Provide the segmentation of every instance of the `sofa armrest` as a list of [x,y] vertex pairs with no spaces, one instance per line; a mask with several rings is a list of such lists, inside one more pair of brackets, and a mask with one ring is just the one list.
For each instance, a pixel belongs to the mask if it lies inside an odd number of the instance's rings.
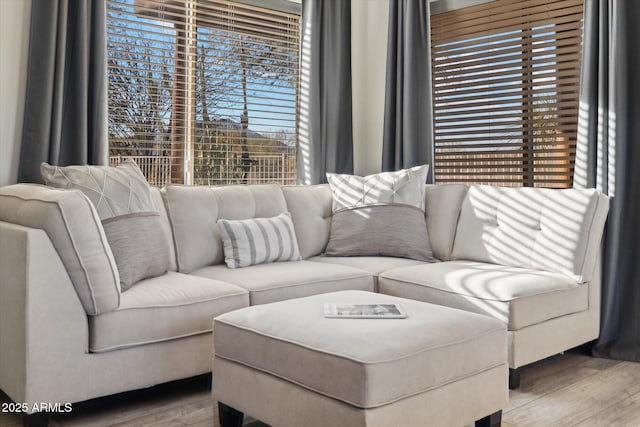
[[68,274],[46,233],[41,230],[0,221],[0,388],[16,402],[29,403],[30,408],[36,402],[57,402],[56,397],[65,384],[86,374],[86,368],[81,366],[84,354],[88,352],[88,319]]

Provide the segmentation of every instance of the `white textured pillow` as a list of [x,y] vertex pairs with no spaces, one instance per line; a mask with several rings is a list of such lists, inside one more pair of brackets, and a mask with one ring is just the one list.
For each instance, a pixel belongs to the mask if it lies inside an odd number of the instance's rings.
[[150,189],[145,177],[135,162],[129,159],[116,167],[87,165],[77,165],[60,167],[50,165],[46,163],[41,163],[41,173],[46,185],[58,188],[69,189],[73,188],[81,190],[92,202],[101,220],[135,212],[147,212],[156,210],[151,197]]
[[326,173],[327,179],[331,187],[333,195],[333,204],[332,209],[334,213],[346,209],[383,204],[407,205],[416,207],[424,211],[425,184],[429,165],[423,165],[407,169],[391,172],[386,172],[364,176]]
[[257,264],[281,261],[297,261],[301,258],[290,213],[283,213],[271,218],[259,218],[243,220],[231,220],[221,219],[217,222],[223,242],[225,258],[225,262],[229,268],[239,268]]

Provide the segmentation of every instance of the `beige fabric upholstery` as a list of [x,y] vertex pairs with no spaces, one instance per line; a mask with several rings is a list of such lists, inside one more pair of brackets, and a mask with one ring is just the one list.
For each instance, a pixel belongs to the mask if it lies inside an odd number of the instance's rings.
[[426,185],[425,192],[425,208],[427,226],[431,247],[434,254],[440,260],[450,260],[455,235],[462,202],[467,192],[469,187],[465,185],[449,184],[451,185]]
[[326,185],[302,186],[292,186],[282,187],[288,209],[291,214],[302,258],[306,259],[320,254],[324,251],[329,239],[332,213],[332,195],[330,187]]
[[588,284],[589,309],[583,311],[559,317],[514,331],[508,331],[509,355],[509,364],[511,368],[517,368],[559,353],[598,338],[600,331],[600,308],[601,304],[600,259],[598,255],[596,263],[596,267],[592,273],[593,278]]
[[349,257],[335,257],[322,255],[310,258],[309,261],[342,265],[351,267],[366,271],[376,277],[381,273],[387,270],[402,267],[418,265],[424,264],[420,261],[405,258],[389,257],[371,257],[367,256]]
[[163,199],[163,194],[159,188],[154,187],[150,187],[151,198],[155,208],[160,214],[162,231],[166,239],[171,250],[169,255],[170,259],[169,266],[169,271],[177,271],[175,248],[171,227]]
[[117,310],[90,317],[90,351],[101,352],[156,342],[171,340],[182,337],[211,332],[211,320],[214,316],[249,305],[249,293],[238,287],[224,282],[173,272],[169,272],[160,276],[140,281],[128,291],[122,293],[121,303]]
[[64,265],[87,314],[98,314],[115,309],[119,305],[120,291],[118,270],[98,216],[91,202],[79,190],[61,190],[40,185],[26,184],[17,184],[0,188],[0,220],[12,223],[45,230]]
[[287,211],[284,197],[280,186],[273,184],[265,185],[210,187],[170,185],[164,189],[166,204],[174,235],[179,272],[188,273],[209,265],[222,263],[224,259],[222,241],[218,230],[217,219],[229,219],[268,218]]
[[292,261],[258,265],[237,269],[230,269],[224,265],[218,265],[204,268],[194,271],[193,275],[225,281],[246,289],[250,292],[250,305],[262,304],[334,291],[353,289],[371,291],[375,290],[372,276],[367,272],[346,266],[325,264],[321,266],[317,263],[308,261]]
[[473,425],[474,421],[505,408],[508,404],[507,367],[502,365],[477,374],[386,405],[370,409],[362,409],[325,396],[301,386],[249,367],[222,359],[213,357],[213,394],[214,398],[272,426],[285,427],[322,427],[333,426],[366,427],[415,426],[444,427]]
[[463,203],[451,259],[462,260],[472,260],[565,273],[578,282],[585,282],[590,280],[608,209],[608,199],[593,189],[584,190],[574,189],[557,190],[536,188],[514,188],[483,186],[474,186],[469,189]]
[[[246,308],[221,315],[214,320],[214,343],[215,357],[232,361],[284,379],[314,391],[360,408],[375,408],[475,375],[486,370],[502,366],[506,376],[506,327],[498,321],[489,317],[391,296],[359,291],[344,291]],[[324,302],[351,303],[396,303],[401,305],[408,314],[407,319],[326,319],[323,314]]]
[[10,396],[13,401],[27,403],[31,410],[34,403],[45,402],[53,403],[77,402],[205,373],[211,370],[212,341],[210,333],[96,354],[88,352],[89,332],[87,316],[62,262],[44,231],[7,223],[0,221],[0,305],[0,388]]
[[508,325],[509,330],[515,330],[560,316],[588,309],[588,285],[580,284],[563,274],[467,261],[451,261],[389,270],[380,275],[378,287],[381,293],[435,303],[491,316],[498,319]]

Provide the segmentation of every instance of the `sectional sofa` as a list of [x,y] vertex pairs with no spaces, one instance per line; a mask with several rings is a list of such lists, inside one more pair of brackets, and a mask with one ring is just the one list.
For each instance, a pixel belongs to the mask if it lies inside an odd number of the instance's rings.
[[[600,295],[599,251],[609,200],[595,190],[559,190],[450,185],[427,185],[425,190],[426,224],[435,262],[381,256],[341,257],[323,255],[330,233],[333,197],[328,185],[298,187],[273,185],[207,187],[170,185],[162,190],[151,188],[152,200],[161,217],[160,232],[172,246],[169,272],[143,281],[121,292],[116,264],[95,209],[82,192],[25,184],[0,188],[0,388],[16,402],[36,403],[41,402],[76,402],[209,372],[211,368],[213,317],[238,308],[340,290],[367,290],[449,306],[495,317],[508,325],[509,368],[515,369],[595,339],[599,335]],[[271,218],[283,212],[290,212],[302,260],[270,263],[235,269],[226,267],[217,219]]]

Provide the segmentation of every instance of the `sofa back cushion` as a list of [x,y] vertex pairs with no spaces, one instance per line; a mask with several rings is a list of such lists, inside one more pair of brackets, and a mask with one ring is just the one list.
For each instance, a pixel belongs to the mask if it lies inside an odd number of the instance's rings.
[[453,260],[471,260],[518,267],[533,268],[567,274],[580,283],[590,281],[608,210],[608,198],[595,190],[565,189],[559,190],[535,188],[513,188],[486,186],[473,186],[469,190],[463,202],[455,238],[452,256]]
[[265,185],[237,185],[214,187],[171,185],[164,189],[165,202],[172,227],[176,251],[178,272],[189,273],[199,268],[224,262],[223,244],[217,223],[218,219],[239,220],[253,218],[269,218],[288,211],[281,187],[275,184]]
[[61,190],[35,184],[18,184],[0,188],[0,220],[33,228],[44,229],[61,259],[73,283],[80,300],[87,314],[93,315],[111,311],[119,306],[120,291],[118,270],[98,215],[90,200],[80,190]]
[[332,214],[332,192],[328,184],[307,186],[288,186],[282,187],[288,210],[291,214],[301,256],[304,260],[320,254],[324,251],[329,239]]
[[427,227],[434,256],[443,261],[448,261],[451,257],[456,229],[462,203],[469,187],[465,185],[454,184],[438,185],[431,185],[426,185],[425,192],[425,210]]
[[156,187],[150,187],[151,199],[155,207],[159,214],[160,218],[161,231],[167,241],[170,248],[169,255],[169,266],[168,271],[177,271],[176,257],[174,241],[170,223],[164,202],[162,191]]
[[[329,240],[332,214],[332,193],[328,184],[308,186],[288,186],[282,188],[294,225],[302,258],[306,259],[321,254],[325,249]],[[463,185],[425,185],[425,209],[427,228],[432,250],[435,257],[441,260],[449,260],[452,250],[456,227],[462,201],[466,194],[468,187]]]

